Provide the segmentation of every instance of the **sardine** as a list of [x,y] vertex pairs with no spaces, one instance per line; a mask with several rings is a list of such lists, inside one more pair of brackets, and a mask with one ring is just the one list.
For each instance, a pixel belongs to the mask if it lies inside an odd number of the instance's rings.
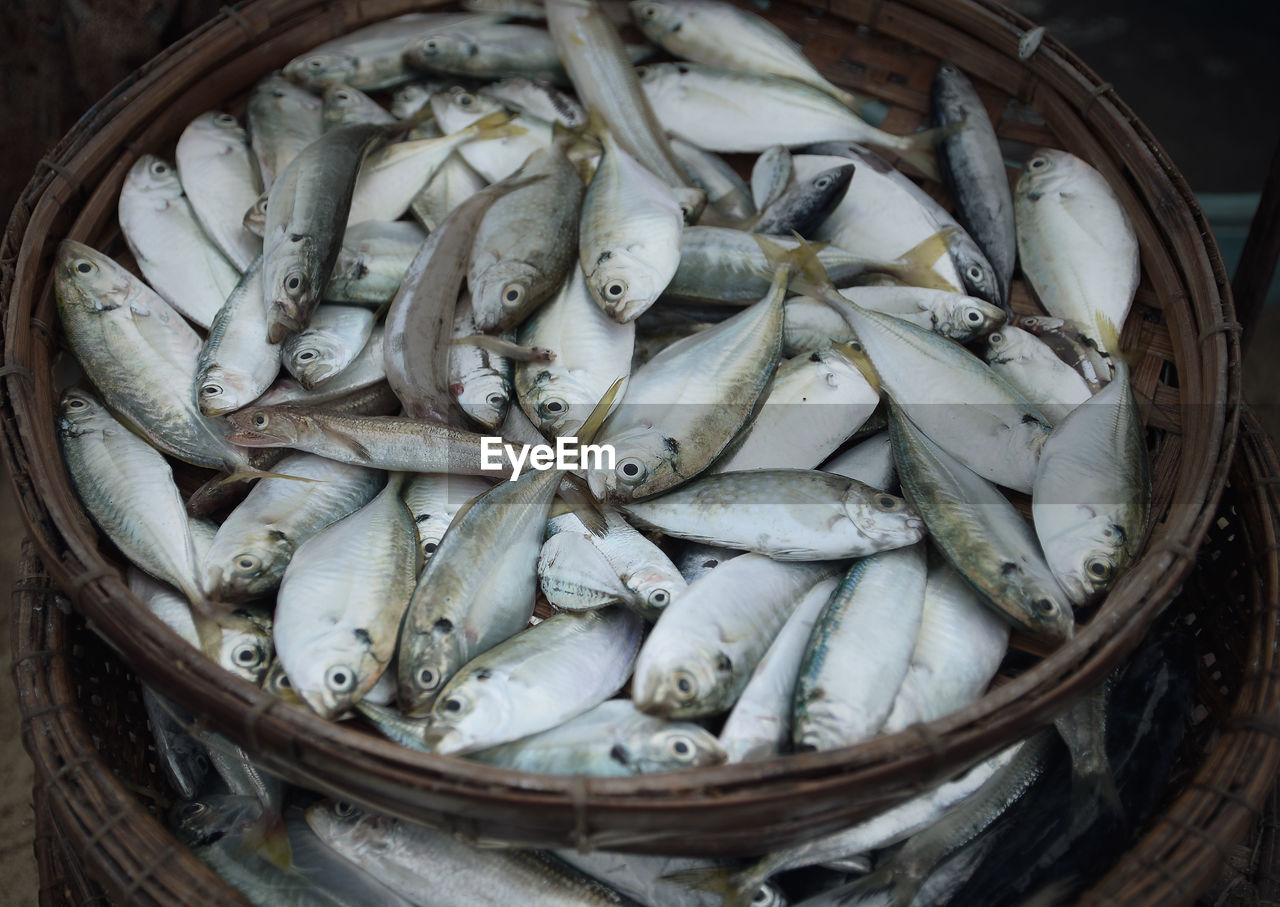
[[281,362],[281,347],[268,341],[267,311],[263,295],[262,264],[260,255],[251,264],[213,319],[198,358],[193,393],[201,412],[208,416],[217,416],[243,407],[253,402],[265,392],[279,373]]

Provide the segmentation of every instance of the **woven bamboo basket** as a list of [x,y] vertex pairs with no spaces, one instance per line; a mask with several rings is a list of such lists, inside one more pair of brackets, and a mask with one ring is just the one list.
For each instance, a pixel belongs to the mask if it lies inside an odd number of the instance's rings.
[[[767,12],[835,82],[881,97],[891,108],[884,128],[908,132],[926,117],[928,86],[939,58],[948,58],[975,78],[1004,140],[1066,148],[1099,168],[1117,192],[1139,236],[1144,277],[1122,339],[1144,351],[1134,371],[1134,386],[1145,407],[1155,478],[1152,532],[1145,553],[1069,642],[962,711],[856,747],[663,776],[600,780],[528,775],[409,751],[348,726],[326,722],[220,671],[151,617],[125,587],[118,562],[86,519],[61,465],[54,429],[57,392],[51,375],[60,347],[49,271],[57,243],[66,236],[114,253],[123,249],[114,220],[119,187],[130,165],[142,152],[168,153],[186,122],[209,108],[237,106],[255,80],[303,50],[364,23],[425,6],[408,0],[334,4],[313,0],[258,0],[222,15],[144,67],[92,110],[43,163],[18,204],[0,250],[0,289],[5,299],[3,445],[18,486],[19,503],[42,561],[76,606],[122,650],[139,675],[289,780],[411,819],[447,826],[461,834],[535,844],[725,855],[757,852],[826,832],[953,774],[1038,727],[1093,686],[1129,652],[1186,577],[1223,487],[1237,430],[1239,347],[1223,266],[1193,196],[1146,129],[1108,87],[1049,36],[1022,62],[1017,48],[1032,24],[991,0],[835,0],[820,8],[780,0]],[[1016,286],[1015,307],[1035,310],[1024,286]]]
[[[1274,848],[1278,798],[1274,785],[1280,765],[1280,644],[1280,461],[1256,419],[1247,416],[1228,486],[1182,594],[1169,607],[1180,619],[1196,619],[1199,660],[1212,665],[1199,676],[1194,710],[1205,716],[1190,729],[1175,763],[1163,809],[1144,828],[1133,845],[1080,899],[1083,904],[1164,905],[1187,903],[1228,885],[1261,892],[1277,872],[1264,853],[1227,873],[1227,857],[1252,828],[1251,845]],[[126,904],[242,904],[240,897],[168,834],[156,818],[174,797],[158,769],[136,678],[66,605],[29,544],[24,550],[14,594],[13,655],[23,717],[24,742],[36,766],[37,853],[44,905]]]

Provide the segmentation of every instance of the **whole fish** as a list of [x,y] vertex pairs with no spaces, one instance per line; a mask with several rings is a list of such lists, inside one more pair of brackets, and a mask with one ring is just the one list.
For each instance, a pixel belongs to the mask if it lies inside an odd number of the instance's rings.
[[261,253],[261,241],[242,226],[244,213],[256,201],[262,190],[261,175],[254,158],[247,133],[234,116],[221,112],[208,112],[196,118],[184,130],[177,143],[175,159],[183,189],[201,225],[223,254],[243,273]]
[[[998,327],[1005,320],[1003,311],[979,299],[945,291],[909,286],[876,287],[855,286],[840,290],[840,295],[861,308],[895,316],[961,343],[966,343]],[[826,348],[835,344],[855,342],[857,338],[852,326],[836,311],[820,300],[802,295],[787,300],[784,327],[784,353],[795,356],[801,352]]]
[[811,587],[840,571],[837,563],[783,563],[751,552],[728,560],[695,581],[665,610],[640,651],[632,684],[632,699],[643,712],[669,718],[686,718],[726,712],[737,699],[756,666],[796,605]]
[[1132,393],[1128,365],[1118,357],[1113,358],[1115,376],[1109,385],[1065,416],[1046,442],[1038,467],[1032,501],[1033,521],[1049,567],[1073,603],[1084,606],[1109,588],[1137,556],[1146,536],[1151,504],[1151,478],[1143,425]]
[[959,572],[985,596],[985,601],[1030,635],[1056,644],[1073,636],[1074,620],[1070,603],[1045,562],[1034,532],[1010,502],[991,485],[929,439],[903,411],[896,410],[890,424],[895,461],[905,497],[923,517],[933,542]]
[[484,347],[458,342],[477,336],[479,332],[470,299],[465,295],[459,301],[455,313],[453,336],[454,342],[447,352],[449,360],[448,380],[450,390],[465,413],[473,420],[488,429],[497,430],[501,425],[514,395],[512,360]]
[[710,468],[711,473],[760,469],[812,469],[848,440],[869,417],[879,403],[879,395],[850,358],[838,349],[825,349],[780,363],[767,396],[756,417],[731,444],[730,451]]
[[514,382],[520,405],[531,421],[548,436],[574,436],[592,407],[619,376],[620,363],[629,363],[634,349],[636,328],[634,322],[618,323],[595,302],[580,268],[572,267],[564,283],[556,294],[529,317],[521,327],[518,337],[520,344],[551,350],[556,356],[549,362],[520,362],[515,365]]
[[799,47],[775,26],[751,11],[717,0],[633,0],[629,5],[633,16],[645,36],[677,57],[693,62],[735,70],[771,74],[806,84],[827,94],[855,111],[864,107],[873,99],[836,86],[821,75],[803,55]]
[[323,131],[321,98],[300,88],[280,73],[272,73],[257,83],[250,94],[246,115],[252,150],[259,166],[264,190],[270,190],[273,183],[303,148],[320,137]]
[[658,528],[665,534],[710,544],[753,551],[780,560],[808,561],[857,557],[914,544],[923,537],[924,523],[903,499],[847,478],[816,470],[755,469],[706,475],[660,497],[626,505],[626,512],[643,524]]
[[1075,370],[1086,383],[1091,393],[1097,393],[1110,379],[1110,367],[1107,358],[1081,330],[1078,325],[1067,319],[1027,315],[1019,315],[1013,321],[1014,325],[1034,335],[1044,343],[1064,362]]
[[595,0],[551,0],[546,4],[548,29],[578,97],[586,108],[603,120],[619,147],[671,188],[688,186],[689,182],[668,142],[666,134],[656,118],[615,26]]
[[797,679],[814,625],[839,583],[838,577],[830,577],[814,585],[800,600],[756,667],[724,724],[718,739],[730,763],[768,758],[787,751],[791,739],[792,707]]
[[685,722],[671,722],[639,712],[629,700],[612,698],[554,728],[499,746],[470,753],[469,759],[521,771],[556,774],[581,774],[599,777],[620,777],[680,770],[718,764],[724,761],[724,752],[713,735],[697,725]]
[[876,553],[855,563],[848,571],[815,624],[796,680],[792,736],[797,752],[823,750],[856,744],[877,734],[889,714],[909,666],[914,642],[920,627],[927,570],[923,545]]
[[674,276],[680,257],[680,241],[684,220],[680,207],[671,189],[623,149],[608,130],[602,136],[605,152],[583,199],[580,232],[579,258],[587,284],[598,304],[617,322],[631,321],[652,305]]
[[384,363],[388,381],[404,405],[408,416],[448,421],[451,410],[448,351],[453,337],[456,304],[463,282],[476,230],[485,213],[503,195],[525,184],[522,178],[493,185],[471,197],[451,213],[437,230],[433,231],[418,252],[386,314],[385,323],[388,342],[384,342]]
[[643,634],[644,620],[627,609],[615,607],[583,612],[557,614],[478,655],[459,670],[440,692],[431,711],[431,725],[424,740],[435,753],[464,754],[506,743],[554,728],[602,703],[621,689],[630,675]]
[[472,847],[449,833],[397,819],[366,812],[350,804],[317,802],[307,810],[307,823],[326,844],[414,903],[454,907],[472,907],[477,904],[520,904],[529,907],[626,907],[628,900],[555,860],[532,851]]
[[322,717],[335,718],[367,693],[385,670],[395,650],[398,631],[417,576],[417,537],[413,522],[399,495],[404,476],[396,473],[377,497],[360,509],[316,533],[298,546],[281,579],[274,624],[277,653],[296,693]]
[[323,293],[324,302],[350,303],[380,306],[390,302],[394,297],[406,272],[426,238],[426,232],[414,223],[402,221],[366,221],[346,229],[338,256]]
[[962,576],[947,564],[939,562],[930,565],[924,592],[923,613],[908,669],[883,728],[884,733],[894,733],[916,722],[927,722],[976,701],[985,691],[1005,655],[1009,636],[1009,625],[982,604]]
[[336,260],[351,203],[352,192],[360,164],[372,147],[385,137],[384,127],[361,123],[330,130],[303,149],[280,174],[270,190],[264,234],[264,290],[269,309],[269,340],[279,342],[289,333],[302,330],[308,323]]
[[197,580],[197,557],[184,506],[168,463],[161,454],[115,419],[95,397],[72,388],[63,395],[58,428],[61,447],[75,490],[95,523],[132,563],[151,575],[179,589],[200,613],[207,615],[210,609]]
[[689,63],[659,63],[638,67],[636,71],[641,86],[661,128],[707,150],[718,152],[759,152],[778,144],[793,148],[829,141],[856,141],[896,153],[929,178],[938,174],[932,148],[939,136],[932,131],[898,136],[873,127],[827,93],[791,79]]
[[584,187],[566,152],[566,142],[558,141],[549,148],[534,151],[519,170],[517,179],[529,181],[498,199],[482,217],[474,240],[466,275],[477,327],[484,332],[504,331],[520,323],[562,285],[574,262]]
[[666,491],[688,480],[709,466],[750,418],[773,373],[780,354],[782,327],[782,303],[789,270],[781,267],[767,295],[755,305],[709,329],[670,346],[630,377],[622,407],[607,420],[597,442],[615,447],[615,469],[593,469],[587,478],[595,495],[622,504]]
[[281,362],[281,347],[268,341],[267,311],[263,295],[262,264],[260,255],[251,264],[213,319],[198,359],[193,391],[200,411],[208,416],[217,416],[243,407],[257,400],[271,385],[279,373]]
[[212,599],[230,602],[248,601],[269,595],[278,585],[288,563],[298,546],[317,532],[368,503],[381,487],[384,478],[377,471],[340,463],[307,453],[289,454],[275,466],[281,475],[314,480],[297,482],[286,478],[264,478],[257,483],[245,498],[224,520],[208,552],[201,558],[201,586]]
[[492,17],[463,13],[410,13],[366,26],[319,45],[290,61],[284,68],[284,75],[300,85],[318,91],[331,84],[342,83],[364,91],[393,87],[412,80],[415,76],[404,60],[404,51],[408,44],[422,34],[436,32],[454,25],[482,24],[495,21]]
[[171,305],[201,327],[207,327],[239,280],[239,272],[206,234],[184,194],[177,170],[173,165],[154,155],[142,155],[126,175],[119,202],[119,219],[126,242],[148,283]]
[[1083,160],[1064,151],[1041,148],[1032,152],[1014,192],[1019,257],[1023,273],[1048,314],[1074,320],[1102,351],[1110,352],[1097,328],[1099,315],[1117,327],[1124,324],[1140,278],[1139,248],[1135,232],[1117,196],[1102,175]]
[[1017,248],[1013,203],[1002,152],[985,106],[967,77],[953,63],[942,62],[934,76],[931,92],[932,119],[937,126],[963,122],[965,127],[943,138],[938,147],[939,167],[944,183],[955,200],[960,221],[978,244],[993,267],[998,280],[996,301],[1003,305],[1007,301]]
[[828,217],[842,199],[854,174],[854,164],[843,164],[798,181],[762,210],[751,226],[752,232],[787,235],[794,233],[808,235]]
[[491,488],[493,483],[481,477],[444,474],[418,474],[404,485],[403,497],[416,525],[424,565],[434,554],[458,511],[468,503]]
[[[511,118],[505,135],[466,143],[456,151],[475,172],[491,183],[504,180],[523,166],[531,154],[540,149],[550,147],[555,138],[552,123],[530,114],[521,113]],[[505,112],[502,103],[494,98],[472,92],[459,85],[431,96],[431,107],[439,127],[453,134],[470,126],[486,117]]]
[[202,415],[192,393],[201,343],[198,335],[170,306],[138,279],[104,255],[80,243],[65,239],[59,246],[54,269],[54,287],[60,320],[67,340],[82,369],[101,394],[105,403],[162,451],[197,465],[243,472],[252,470],[244,452],[224,439],[224,423]]
[[1008,325],[986,337],[986,350],[984,357],[993,370],[1018,390],[1055,425],[1092,396],[1089,385],[1075,370],[1060,359],[1049,346],[1030,333],[1014,325]]
[[314,389],[345,370],[367,344],[374,326],[374,312],[366,308],[333,304],[322,304],[316,308],[306,328],[285,338],[280,348],[283,363],[288,371],[307,390]]
[[[383,351],[384,327],[380,324],[375,326],[368,342],[348,367],[318,388],[309,391],[291,378],[279,378],[255,403],[259,406],[274,406],[287,403],[319,407],[323,404],[332,409],[344,404],[353,404],[341,407],[352,413],[359,412],[374,415],[400,411],[400,403],[386,384]],[[394,406],[386,409],[379,401],[388,397],[394,402]],[[361,407],[362,402],[374,405],[373,409]]]

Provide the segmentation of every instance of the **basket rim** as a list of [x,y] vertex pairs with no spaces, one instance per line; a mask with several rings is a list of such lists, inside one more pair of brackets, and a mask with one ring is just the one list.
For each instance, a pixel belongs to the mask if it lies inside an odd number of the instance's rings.
[[[996,748],[985,732],[1017,716],[1040,726],[1085,689],[1060,683],[1088,665],[1115,664],[1136,641],[1123,639],[1120,628],[1148,625],[1192,567],[1195,551],[1217,507],[1236,442],[1240,396],[1240,346],[1225,268],[1195,197],[1150,133],[1114,92],[1049,34],[1026,65],[1031,74],[1024,93],[1031,102],[1057,82],[1088,100],[1083,118],[1127,131],[1133,144],[1127,151],[1148,158],[1161,189],[1162,237],[1179,228],[1196,231],[1197,268],[1210,278],[1211,323],[1200,325],[1200,376],[1186,376],[1213,390],[1214,400],[1202,401],[1221,410],[1204,445],[1212,466],[1192,476],[1203,493],[1192,507],[1154,528],[1144,555],[1110,594],[1132,596],[1133,607],[1123,616],[1104,609],[1069,644],[969,707],[929,723],[849,748],[655,776],[620,779],[582,779],[530,774],[422,753],[327,722],[228,674],[183,644],[173,632],[148,614],[96,548],[96,533],[83,517],[36,494],[38,480],[70,491],[62,464],[41,464],[28,447],[26,432],[53,429],[47,399],[42,403],[30,353],[32,325],[20,323],[12,294],[39,234],[76,192],[64,178],[95,146],[95,134],[173,73],[193,47],[210,41],[228,47],[258,38],[323,5],[315,0],[256,0],[233,12],[226,11],[141,68],[83,117],[36,172],[11,216],[0,253],[0,290],[5,296],[3,394],[0,399],[5,454],[24,520],[43,561],[82,612],[96,620],[146,679],[168,684],[177,701],[255,753],[266,743],[295,757],[289,766],[269,758],[268,764],[299,776],[313,776],[315,748],[299,749],[298,735],[323,744],[335,760],[404,779],[421,792],[452,785],[450,793],[474,801],[519,799],[523,807],[571,806],[579,842],[599,840],[588,833],[587,805],[676,812],[770,795],[780,802],[795,798],[795,783],[843,785],[855,774],[885,782],[886,802],[912,793],[900,775],[909,770],[917,780],[936,780],[979,760]],[[1031,21],[991,0],[830,0],[819,8],[880,30],[900,16],[925,15],[970,26],[979,21],[1001,37],[990,49],[1010,57]],[[371,0],[361,14],[374,18],[421,6],[400,0]],[[360,13],[325,6],[339,33]],[[136,613],[122,621],[113,602],[128,600]],[[950,759],[939,759],[944,742]]]

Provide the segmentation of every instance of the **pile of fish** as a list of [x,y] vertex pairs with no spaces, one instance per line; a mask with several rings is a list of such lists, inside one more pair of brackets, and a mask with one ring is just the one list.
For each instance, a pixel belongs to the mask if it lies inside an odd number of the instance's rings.
[[[667,771],[845,746],[942,716],[981,697],[1004,661],[1012,628],[1050,648],[1072,636],[1076,610],[1093,606],[1142,551],[1151,502],[1145,436],[1118,337],[1139,280],[1138,243],[1118,200],[1096,169],[1062,150],[1034,150],[1013,192],[984,103],[962,72],[943,62],[933,85],[934,128],[903,137],[871,126],[875,105],[826,81],[777,28],[720,0],[634,0],[626,10],[582,0],[471,2],[466,12],[412,14],[375,24],[305,53],[252,89],[244,118],[209,111],[184,129],[171,160],[144,154],[130,169],[119,199],[120,228],[139,273],[71,239],[61,245],[53,278],[64,334],[90,386],[65,392],[58,426],[69,473],[89,515],[130,562],[130,586],[155,614],[229,670],[334,720],[358,720],[409,746],[523,771],[610,776]],[[924,797],[889,837],[862,838],[843,855],[868,852],[933,822],[951,806],[1026,760],[1010,751]],[[181,816],[222,842],[260,813],[241,804]],[[1049,315],[1015,316],[1008,301],[1016,265]],[[917,178],[942,180],[955,215],[873,149],[895,156]],[[357,820],[312,808],[311,827],[340,838]],[[371,818],[385,834],[426,834]]]

